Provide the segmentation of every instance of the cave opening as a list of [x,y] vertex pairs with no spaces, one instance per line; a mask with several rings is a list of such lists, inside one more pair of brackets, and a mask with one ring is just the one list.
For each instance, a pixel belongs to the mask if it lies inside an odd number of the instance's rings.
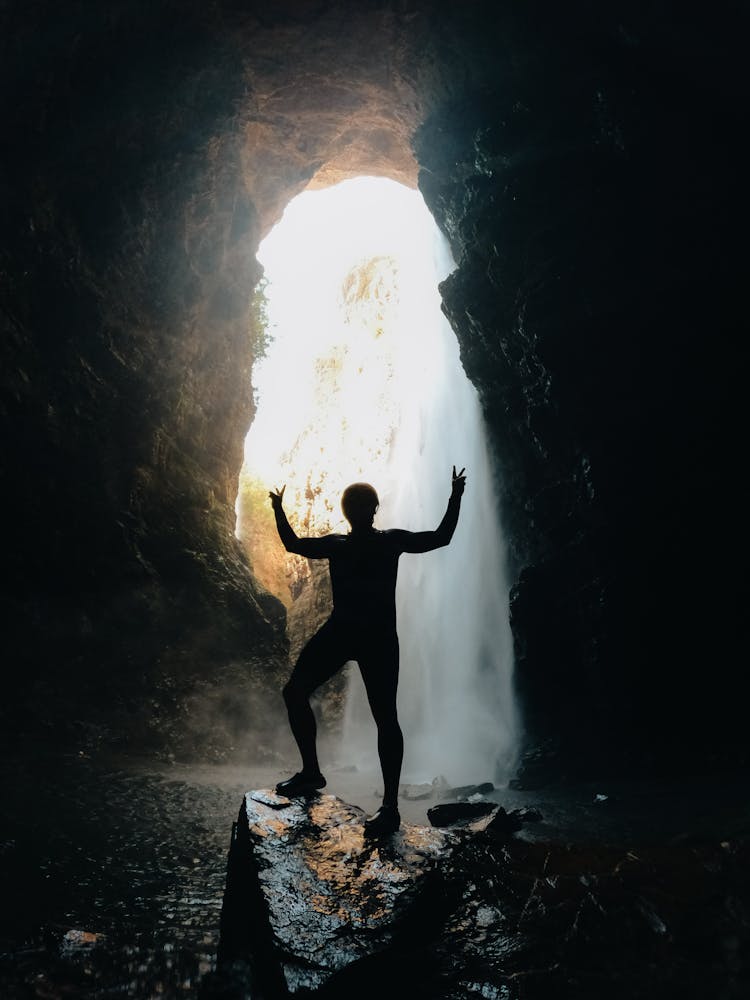
[[[266,352],[252,372],[257,408],[247,439],[237,499],[237,534],[246,549],[257,580],[285,604],[292,659],[331,611],[327,565],[285,554],[278,540],[268,500],[268,488],[286,486],[285,505],[294,529],[303,536],[347,532],[338,501],[345,486],[359,479],[375,484],[381,503],[375,527],[432,528],[440,522],[449,491],[451,465],[467,466],[469,482],[458,530],[448,550],[401,558],[397,596],[402,665],[399,707],[408,738],[404,769],[405,780],[506,781],[515,762],[517,726],[512,690],[512,644],[508,619],[508,593],[493,471],[477,392],[463,370],[455,335],[441,312],[438,284],[455,266],[446,243],[418,191],[386,178],[359,177],[319,190],[309,190],[294,198],[257,253],[265,272],[255,316],[266,329]],[[374,763],[375,733],[358,673],[349,666],[326,690],[319,705],[338,756],[363,768]]]

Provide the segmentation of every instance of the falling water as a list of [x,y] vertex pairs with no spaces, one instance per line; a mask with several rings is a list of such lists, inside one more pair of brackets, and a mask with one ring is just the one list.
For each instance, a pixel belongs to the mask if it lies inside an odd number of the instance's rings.
[[[375,527],[421,530],[437,527],[445,510],[451,487],[451,466],[466,467],[468,477],[458,526],[449,547],[424,554],[403,554],[399,566],[397,609],[401,653],[399,712],[405,735],[404,780],[428,780],[442,774],[450,783],[506,779],[515,759],[516,719],[512,690],[512,645],[508,617],[508,588],[492,467],[478,398],[461,365],[456,337],[441,312],[437,285],[454,267],[447,245],[418,194],[386,180],[359,179],[325,191],[302,195],[319,216],[307,217],[308,248],[301,247],[299,234],[273,257],[271,240],[283,238],[280,224],[261,255],[270,281],[271,312],[278,318],[275,351],[283,361],[269,359],[265,377],[273,392],[260,386],[261,404],[245,450],[251,465],[253,452],[267,446],[271,427],[278,427],[284,404],[297,406],[285,442],[274,447],[286,453],[286,468],[279,467],[280,482],[294,473],[309,495],[311,476],[324,487],[331,510],[346,483],[363,478],[377,487],[381,502]],[[325,280],[315,277],[322,233],[329,232],[334,249],[327,251],[340,290],[342,276],[355,260],[385,254],[393,267],[380,270],[377,326],[363,322],[356,303],[338,302],[336,319]],[[357,670],[350,674],[341,750],[341,759],[374,771],[375,732]],[[294,381],[303,367],[333,358],[336,376],[323,395]],[[357,211],[356,189],[367,181],[369,204],[396,199],[395,221],[383,228],[384,208],[368,221]],[[346,237],[332,227],[331,199],[337,194],[351,198],[343,215],[356,238],[347,251]],[[306,304],[304,332],[277,301],[292,296]],[[308,468],[315,458],[305,458],[305,439],[325,472]],[[363,249],[361,240],[367,228],[383,230]],[[329,530],[346,531],[336,511]],[[295,285],[284,288],[283,268]],[[276,399],[263,413],[268,395]],[[331,446],[331,428],[339,436]],[[322,320],[313,324],[316,307]]]
[[[441,312],[437,285],[454,267],[446,241],[432,222],[433,253],[424,255],[402,280],[398,380],[401,418],[389,461],[396,473],[383,492],[377,524],[417,530],[438,527],[450,493],[451,465],[466,466],[468,479],[458,526],[450,547],[426,554],[404,554],[400,560],[397,593],[397,610],[401,657],[399,712],[406,739],[404,774],[407,779],[425,780],[442,773],[451,783],[506,779],[513,762],[516,726],[512,685],[512,645],[508,615],[508,589],[492,468],[478,396],[462,369],[455,334]],[[375,734],[358,675],[352,673],[343,740],[343,759],[355,759],[361,767],[371,763]]]

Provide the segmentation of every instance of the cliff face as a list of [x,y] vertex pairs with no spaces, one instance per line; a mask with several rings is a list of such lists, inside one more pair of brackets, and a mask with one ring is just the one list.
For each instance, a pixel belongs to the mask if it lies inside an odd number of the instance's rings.
[[[416,99],[400,68],[414,42],[399,38],[404,17],[375,3],[352,20],[344,3],[218,4],[160,2],[148,7],[74,4],[58,11],[43,3],[8,5],[3,16],[5,122],[15,146],[4,164],[3,333],[3,414],[7,426],[6,485],[14,536],[7,560],[10,650],[16,666],[10,679],[9,718],[23,726],[46,717],[54,728],[112,718],[136,740],[172,738],[192,746],[195,722],[211,744],[217,716],[228,716],[233,739],[261,722],[235,703],[278,696],[279,678],[288,669],[282,606],[255,583],[234,534],[234,506],[244,438],[253,415],[250,375],[256,344],[250,297],[261,272],[254,256],[261,236],[316,173],[323,184],[369,168],[413,184],[417,173],[409,140],[418,122]],[[195,707],[196,689],[207,706],[207,715]]]
[[[250,306],[259,240],[299,190],[364,171],[418,184],[461,265],[443,287],[445,305],[491,424],[516,575],[513,617],[529,732],[585,754],[601,738],[613,749],[637,727],[652,747],[684,738],[705,706],[702,670],[711,662],[714,714],[735,703],[735,668],[727,656],[734,578],[727,565],[738,427],[733,338],[739,303],[738,209],[743,171],[735,147],[743,91],[732,55],[732,6],[708,26],[624,3],[602,15],[596,5],[474,3],[457,9],[439,2],[349,4],[325,2],[179,4],[161,0],[147,6],[67,4],[63,14],[43,2],[7,5],[3,14],[5,134],[13,139],[3,176],[2,323],[5,499],[11,504],[6,560],[8,634],[13,670],[6,705],[21,726],[118,719],[138,739],[203,735],[228,716],[237,734],[256,722],[258,711],[236,708],[251,693],[261,707],[286,666],[282,608],[255,583],[233,535],[237,479],[253,405],[249,382],[255,347]],[[731,726],[708,721],[709,746],[723,729],[732,748],[742,742]]]
[[[529,731],[561,743],[579,759],[590,758],[593,745],[621,762],[653,752],[692,766],[741,743],[741,721],[726,694],[738,690],[731,640],[740,584],[731,552],[735,544],[734,489],[718,485],[734,480],[738,387],[727,361],[736,352],[736,324],[741,308],[739,201],[741,169],[734,143],[738,118],[736,69],[725,24],[702,31],[687,18],[637,17],[633,5],[621,5],[615,16],[572,19],[568,11],[553,15],[523,59],[509,62],[487,90],[445,105],[422,126],[416,144],[423,195],[452,241],[459,268],[442,286],[445,309],[459,337],[465,368],[478,387],[490,422],[503,475],[504,513],[519,578],[511,597],[518,677]],[[694,147],[699,128],[703,154]]]

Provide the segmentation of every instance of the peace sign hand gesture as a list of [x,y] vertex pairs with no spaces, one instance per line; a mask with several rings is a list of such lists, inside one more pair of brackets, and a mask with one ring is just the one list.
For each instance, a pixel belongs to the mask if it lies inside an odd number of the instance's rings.
[[463,494],[466,482],[465,469],[463,467],[459,473],[456,472],[455,464],[452,469],[452,496],[460,496]]
[[274,510],[278,510],[282,508],[283,498],[286,486],[285,484],[280,490],[277,488],[273,491],[269,491],[269,497]]

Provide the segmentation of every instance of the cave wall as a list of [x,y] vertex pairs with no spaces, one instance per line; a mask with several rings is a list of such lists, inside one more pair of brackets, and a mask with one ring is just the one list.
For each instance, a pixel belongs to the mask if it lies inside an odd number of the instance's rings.
[[739,382],[733,365],[742,306],[744,160],[736,146],[747,87],[739,78],[741,58],[733,40],[742,34],[739,8],[724,6],[709,17],[667,5],[616,4],[551,10],[512,27],[512,56],[478,88],[442,105],[421,127],[416,143],[420,190],[450,239],[460,267],[442,285],[444,308],[459,338],[464,366],[480,391],[498,456],[504,516],[517,578],[511,602],[517,677],[529,744],[563,756],[570,769],[699,768],[747,762],[747,740],[741,712],[743,680],[736,659],[742,587],[738,543]]
[[275,702],[288,664],[283,607],[255,583],[234,532],[234,503],[244,440],[253,412],[250,376],[260,332],[253,329],[252,290],[261,273],[253,254],[286,203],[316,176],[320,185],[372,168],[415,184],[416,168],[410,141],[420,115],[407,68],[414,43],[399,32],[410,11],[365,3],[353,19],[348,3],[189,2],[51,4],[40,0],[3,6],[2,119],[14,146],[3,164],[3,416],[7,431],[4,492],[11,505],[6,581],[8,672],[5,718],[8,733],[39,726],[56,734],[105,731],[130,732],[132,743],[177,741],[187,749],[228,719],[235,738],[263,721],[237,704]]
[[192,740],[195,684],[204,678],[220,714],[236,712],[228,689],[254,663],[271,671],[285,660],[279,609],[254,585],[233,535],[233,501],[244,433],[251,419],[249,292],[261,273],[254,256],[259,231],[256,210],[244,187],[235,105],[244,92],[243,62],[215,25],[201,16],[200,5],[27,4],[7,14],[3,93],[15,148],[6,166],[3,271],[4,418],[9,426],[5,494],[11,500],[14,532],[6,576],[11,624],[10,727],[43,719],[55,729],[96,729],[114,717],[136,740]]
[[731,643],[739,597],[734,470],[739,452],[739,376],[735,358],[739,309],[742,164],[737,141],[745,88],[740,75],[740,5],[718,4],[706,20],[673,4],[513,3],[369,2],[154,2],[147,6],[111,3],[10,3],[2,12],[4,133],[14,141],[3,165],[2,327],[3,331],[4,494],[12,507],[6,578],[10,672],[5,722],[12,728],[103,720],[137,739],[205,740],[219,720],[231,719],[235,736],[254,725],[287,666],[282,609],[256,585],[234,538],[234,492],[253,401],[248,388],[255,348],[250,311],[257,243],[296,192],[361,172],[385,172],[419,186],[460,263],[441,291],[469,373],[479,389],[493,438],[516,585],[511,603],[528,743],[548,743],[575,769],[595,757],[608,763],[742,755],[747,745],[736,707],[739,678]]

